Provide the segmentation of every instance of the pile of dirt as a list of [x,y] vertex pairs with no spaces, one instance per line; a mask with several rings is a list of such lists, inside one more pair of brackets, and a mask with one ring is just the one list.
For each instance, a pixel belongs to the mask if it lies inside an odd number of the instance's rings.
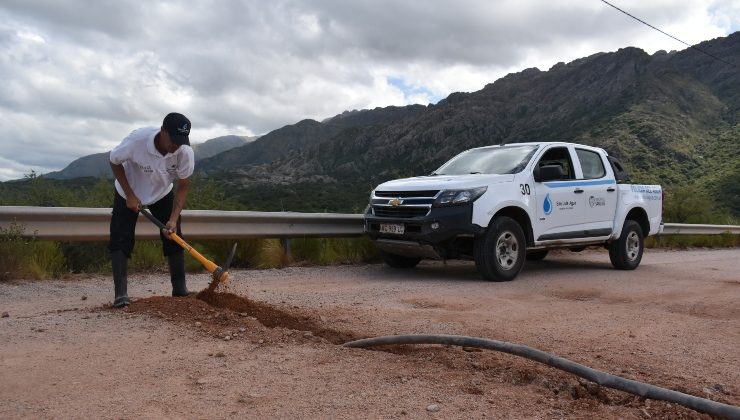
[[157,296],[136,300],[127,308],[127,312],[144,313],[170,321],[198,326],[199,330],[207,334],[222,337],[229,336],[233,339],[239,337],[239,332],[254,331],[255,328],[263,326],[272,329],[284,329],[308,333],[312,336],[319,337],[333,344],[340,344],[360,338],[357,333],[340,331],[324,326],[318,316],[308,313],[291,312],[224,291],[219,291],[224,287],[213,287],[209,287],[196,294],[179,298]]

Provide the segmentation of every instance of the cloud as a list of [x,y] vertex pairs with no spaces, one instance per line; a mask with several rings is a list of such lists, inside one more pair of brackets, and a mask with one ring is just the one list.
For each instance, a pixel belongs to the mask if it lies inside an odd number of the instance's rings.
[[[170,110],[188,114],[194,125],[191,137],[195,143],[226,134],[257,135],[306,118],[321,120],[346,110],[437,101],[453,92],[477,90],[508,73],[535,66],[545,70],[555,63],[633,45],[649,51],[681,49],[685,47],[598,1],[447,0],[432,2],[405,0],[295,0],[155,1],[143,3],[131,0],[108,2],[33,0],[4,0],[0,6],[0,126],[0,180],[19,178],[31,169],[41,172],[61,169],[77,157],[110,149],[134,128],[158,124]],[[739,28],[737,1],[615,0],[617,5],[691,44],[723,35]]]

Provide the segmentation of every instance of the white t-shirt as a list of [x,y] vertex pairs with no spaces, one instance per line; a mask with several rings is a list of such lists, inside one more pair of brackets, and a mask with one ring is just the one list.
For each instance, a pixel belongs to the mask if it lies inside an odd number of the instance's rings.
[[[110,152],[110,161],[114,164],[122,164],[129,184],[134,192],[145,206],[153,204],[169,193],[173,187],[173,180],[189,178],[194,170],[194,156],[193,149],[189,146],[183,145],[174,153],[168,153],[163,156],[156,149],[154,139],[160,129],[156,127],[148,127],[135,130]],[[115,184],[116,189],[121,196],[126,198],[125,192],[116,179]]]

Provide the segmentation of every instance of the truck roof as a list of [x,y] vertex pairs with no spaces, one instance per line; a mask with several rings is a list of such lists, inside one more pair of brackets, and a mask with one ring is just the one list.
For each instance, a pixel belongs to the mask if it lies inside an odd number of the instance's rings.
[[470,149],[470,150],[500,147],[515,146],[535,146],[539,147],[547,145],[573,146],[602,152],[608,155],[608,153],[603,149],[598,147],[581,144],[566,142],[524,142],[520,143],[511,143],[500,145],[492,145],[479,147]]

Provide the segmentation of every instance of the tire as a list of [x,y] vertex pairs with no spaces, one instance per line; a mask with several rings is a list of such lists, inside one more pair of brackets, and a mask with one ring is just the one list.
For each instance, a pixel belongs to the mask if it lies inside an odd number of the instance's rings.
[[484,235],[476,239],[474,249],[474,257],[477,270],[487,280],[500,282],[514,280],[523,267],[526,256],[526,245],[524,233],[520,225],[514,220],[508,217],[498,217],[492,221]]
[[529,261],[542,261],[547,256],[549,251],[547,250],[541,250],[539,251],[532,251],[526,254],[526,260]]
[[422,259],[418,257],[407,257],[399,255],[386,252],[381,250],[380,253],[383,260],[387,265],[393,268],[400,269],[409,269],[415,267]]
[[609,246],[609,254],[612,265],[617,269],[624,270],[633,270],[639,266],[644,250],[644,239],[642,229],[638,223],[632,220],[626,220],[619,239],[613,242]]

